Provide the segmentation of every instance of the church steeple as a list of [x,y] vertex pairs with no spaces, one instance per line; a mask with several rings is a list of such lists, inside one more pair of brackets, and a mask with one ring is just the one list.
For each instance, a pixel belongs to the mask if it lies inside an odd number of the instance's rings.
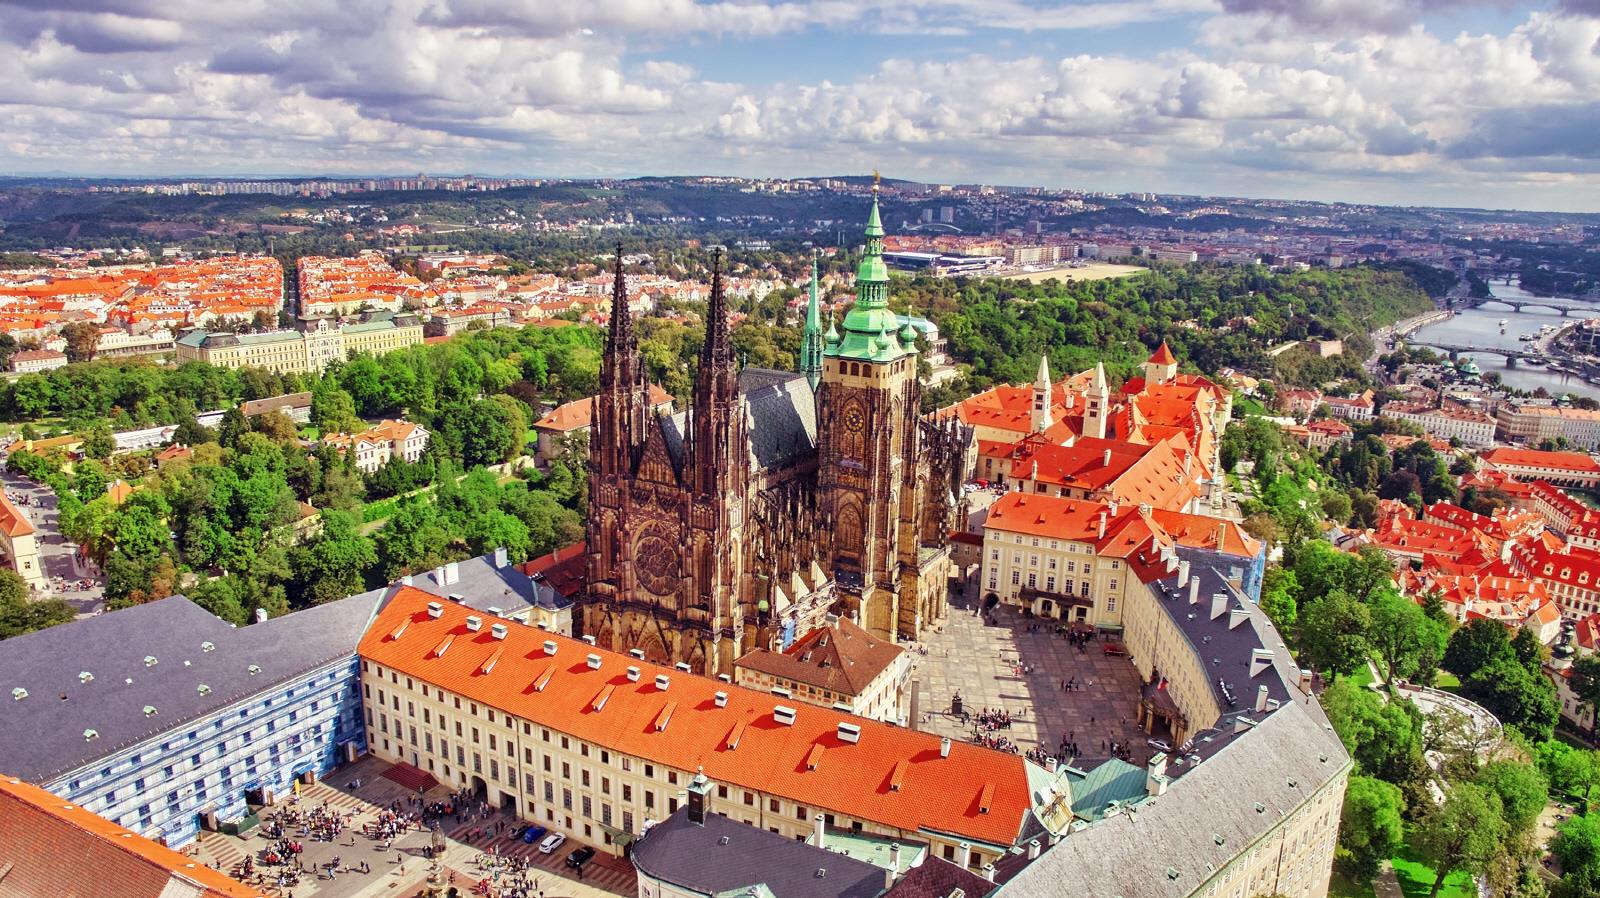
[[615,387],[625,388],[641,381],[644,372],[638,360],[637,344],[628,307],[628,296],[623,268],[623,248],[619,243],[616,248],[612,297],[608,334],[601,374],[602,387],[608,389]]
[[711,295],[708,307],[705,338],[695,381],[690,429],[690,443],[694,466],[693,483],[702,494],[721,495],[740,486],[748,464],[743,454],[746,444],[743,413],[738,396],[738,372],[731,341],[722,277],[722,255],[717,249],[713,254]]
[[878,203],[878,186],[874,183],[872,205],[865,231],[865,250],[857,269],[855,302],[843,319],[840,340],[825,342],[825,356],[888,364],[915,353],[915,331],[904,327],[900,317],[888,309],[888,271],[883,257],[884,235]]
[[800,371],[806,378],[814,393],[819,385],[823,368],[824,340],[821,328],[817,250],[813,250],[809,293],[801,347]]

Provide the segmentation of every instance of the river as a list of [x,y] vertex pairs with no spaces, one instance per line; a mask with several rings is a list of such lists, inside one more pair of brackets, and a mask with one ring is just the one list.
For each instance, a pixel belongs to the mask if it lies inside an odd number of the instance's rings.
[[[1517,339],[1522,334],[1536,334],[1542,326],[1569,323],[1580,318],[1574,313],[1565,318],[1555,311],[1527,306],[1521,313],[1495,303],[1480,307],[1460,310],[1448,320],[1421,328],[1412,336],[1416,339],[1449,344],[1525,348],[1526,344]],[[1581,378],[1519,363],[1517,368],[1506,368],[1503,357],[1487,354],[1470,354],[1484,373],[1496,372],[1507,386],[1530,391],[1543,387],[1554,396],[1567,392],[1600,399],[1600,388],[1587,383]],[[1499,283],[1490,286],[1492,296],[1513,299],[1538,299],[1518,286]],[[1498,322],[1503,319],[1507,322],[1503,334]],[[1600,305],[1595,305],[1595,314],[1600,316]]]

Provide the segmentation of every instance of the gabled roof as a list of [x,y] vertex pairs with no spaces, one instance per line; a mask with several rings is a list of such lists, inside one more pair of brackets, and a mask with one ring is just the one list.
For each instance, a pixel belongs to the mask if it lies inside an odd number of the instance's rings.
[[738,659],[737,666],[810,685],[833,692],[853,696],[862,695],[874,679],[904,653],[904,648],[877,637],[847,618],[840,618],[825,626],[814,629],[803,635],[787,650],[778,653],[759,648]]
[[10,777],[0,778],[0,896],[52,896],[56,898],[92,898],[113,894],[121,898],[262,898],[262,894],[189,857],[136,834],[44,790]]
[[[774,708],[783,702],[772,695],[663,667],[508,620],[503,641],[486,629],[475,632],[465,626],[469,610],[445,601],[438,618],[429,617],[430,595],[401,586],[360,645],[363,658],[521,718],[627,755],[689,771],[700,769],[712,780],[785,797],[804,805],[913,831],[929,829],[992,845],[1012,845],[1020,835],[1033,807],[1025,758],[961,742],[951,744],[948,757],[941,757],[939,737],[820,707],[801,704],[790,725],[775,720]],[[836,733],[840,722],[859,726],[859,742],[846,742]],[[613,692],[601,710],[594,710],[592,699],[608,685]],[[440,657],[432,651],[445,637],[454,637],[452,650]],[[905,761],[900,789],[891,789],[891,773]],[[665,727],[656,726],[669,702],[675,709]],[[502,656],[487,674],[482,662],[496,651]],[[599,668],[590,668],[584,659],[591,654],[600,658]],[[637,682],[625,675],[630,665],[641,671]],[[730,749],[728,735],[738,729],[738,746]],[[557,647],[554,658],[544,652],[547,639]],[[719,690],[728,696],[724,707],[715,700]],[[993,792],[985,811],[979,796]],[[667,690],[657,687],[656,677],[666,677]]]
[[[590,426],[592,418],[593,398],[585,398],[568,402],[558,406],[546,414],[532,425],[536,428],[565,433]],[[657,384],[649,384],[648,398],[652,408],[669,405],[673,402],[673,396]]]

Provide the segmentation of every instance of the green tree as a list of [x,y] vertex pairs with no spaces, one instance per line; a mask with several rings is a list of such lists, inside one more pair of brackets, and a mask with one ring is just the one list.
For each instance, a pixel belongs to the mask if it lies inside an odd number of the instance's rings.
[[1351,777],[1347,785],[1339,830],[1337,855],[1352,878],[1358,882],[1366,882],[1376,875],[1382,862],[1392,856],[1399,849],[1404,837],[1404,828],[1401,816],[1406,806],[1401,790],[1392,784],[1368,776],[1356,775]]
[[1410,794],[1427,774],[1422,747],[1423,720],[1415,706],[1408,702],[1387,702],[1371,690],[1360,687],[1353,680],[1345,679],[1334,683],[1324,691],[1322,703],[1331,723],[1357,764],[1361,773],[1395,784]]
[[1578,657],[1572,665],[1569,672],[1568,685],[1575,695],[1578,701],[1591,712],[1590,738],[1592,742],[1600,732],[1600,655],[1591,653]]
[[70,322],[63,327],[60,333],[66,344],[65,352],[70,362],[82,362],[92,360],[97,352],[100,336],[100,326],[94,322],[84,321]]
[[319,381],[313,392],[311,416],[313,424],[324,434],[351,432],[361,429],[361,420],[357,417],[355,403],[350,393],[340,387],[334,378],[327,377]]
[[[1531,671],[1511,657],[1504,657],[1462,679],[1462,694],[1481,704],[1507,726],[1514,727],[1536,743],[1551,738],[1559,713],[1559,703],[1553,684],[1541,674]],[[1504,627],[1497,621],[1489,621],[1497,626]]]
[[1547,779],[1534,764],[1513,760],[1493,760],[1480,769],[1472,781],[1492,792],[1499,798],[1507,826],[1512,836],[1530,832],[1549,799]]
[[1600,816],[1589,814],[1573,817],[1561,823],[1551,846],[1552,852],[1561,863],[1564,884],[1575,896],[1592,896],[1600,894]]
[[322,516],[322,531],[289,556],[299,590],[299,605],[322,604],[361,592],[365,587],[365,572],[376,564],[377,556],[371,540],[359,532],[356,519],[347,512],[325,510]]
[[1430,807],[1419,823],[1417,834],[1420,845],[1434,869],[1436,877],[1429,893],[1430,898],[1436,896],[1449,874],[1458,870],[1473,874],[1485,872],[1499,853],[1508,831],[1499,799],[1492,791],[1471,783],[1459,783],[1448,792],[1442,804]]
[[1369,638],[1372,628],[1372,615],[1368,608],[1341,589],[1334,589],[1304,610],[1300,617],[1300,640],[1304,658],[1317,668],[1337,677],[1354,673],[1366,661],[1371,645]]
[[1496,620],[1477,617],[1451,634],[1441,665],[1464,679],[1479,670],[1501,660],[1515,660],[1505,626]]
[[1369,641],[1383,663],[1385,681],[1393,683],[1397,678],[1409,678],[1425,667],[1430,670],[1438,664],[1448,637],[1447,629],[1429,618],[1414,600],[1400,595],[1392,589],[1378,591],[1371,606],[1372,624]]
[[115,440],[109,423],[104,421],[97,421],[80,434],[83,441],[83,453],[88,458],[103,461],[110,458],[115,449]]
[[1279,567],[1274,567],[1267,570],[1263,579],[1260,606],[1281,632],[1291,632],[1298,616],[1298,606],[1296,597],[1300,588],[1293,570]]

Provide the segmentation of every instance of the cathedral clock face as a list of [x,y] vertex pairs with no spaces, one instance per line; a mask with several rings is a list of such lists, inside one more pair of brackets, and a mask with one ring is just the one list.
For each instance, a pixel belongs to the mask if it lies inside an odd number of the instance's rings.
[[678,585],[678,547],[669,532],[660,527],[651,527],[635,545],[634,554],[635,569],[641,585],[650,592],[658,596],[665,596],[674,593]]
[[853,434],[860,434],[864,428],[865,417],[860,407],[852,404],[845,412],[843,418],[843,424],[847,431]]

